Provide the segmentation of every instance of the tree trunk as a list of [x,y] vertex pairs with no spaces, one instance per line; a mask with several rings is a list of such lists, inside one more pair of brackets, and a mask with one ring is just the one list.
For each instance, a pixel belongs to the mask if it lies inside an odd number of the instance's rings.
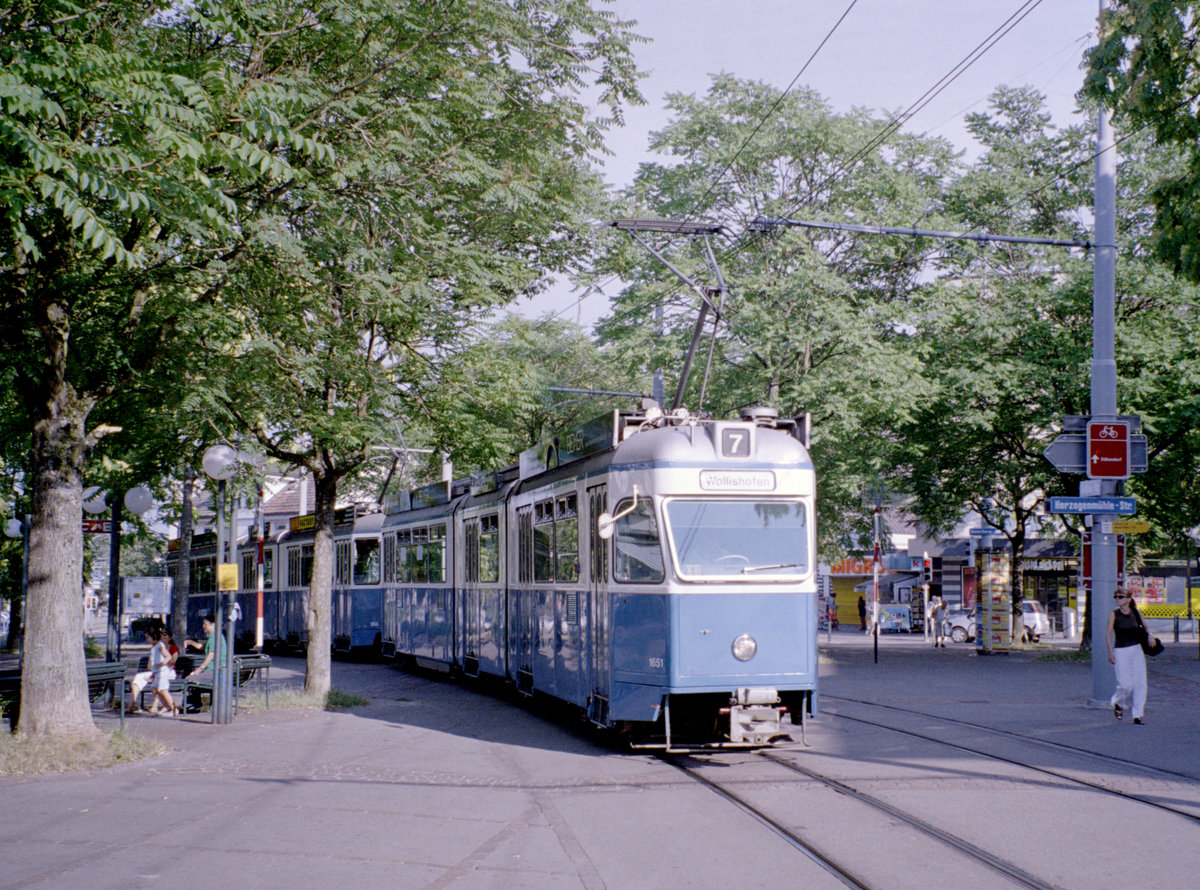
[[1011,603],[1013,616],[1012,621],[1012,629],[1014,641],[1024,641],[1024,627],[1022,603],[1023,597],[1023,572],[1021,568],[1024,556],[1024,550],[1026,538],[1024,531],[1024,515],[1016,510],[1016,529],[1010,539],[1012,551],[1011,581],[1010,586]]
[[313,562],[307,620],[308,640],[306,668],[305,691],[323,698],[328,695],[331,686],[332,596],[332,585],[334,566],[334,544],[333,537],[337,482],[337,477],[326,473],[314,474],[315,500],[315,529]]
[[82,470],[87,448],[85,425],[90,408],[62,381],[40,407],[33,429],[32,479],[32,512],[25,642],[21,692],[22,706],[18,732],[29,735],[87,734],[96,731],[90,711],[83,646],[82,575]]

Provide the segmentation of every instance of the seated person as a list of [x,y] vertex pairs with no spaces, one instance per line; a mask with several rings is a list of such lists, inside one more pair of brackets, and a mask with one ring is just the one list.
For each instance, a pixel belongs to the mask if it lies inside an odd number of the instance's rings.
[[[207,637],[203,642],[185,639],[184,649],[203,650],[204,657],[201,663],[194,671],[187,675],[188,682],[213,685],[214,675],[212,668],[214,657],[220,658],[223,665],[225,661],[226,644],[224,637],[217,633],[215,616],[208,614],[202,619],[202,627]],[[198,695],[189,702],[189,706],[198,702]]]

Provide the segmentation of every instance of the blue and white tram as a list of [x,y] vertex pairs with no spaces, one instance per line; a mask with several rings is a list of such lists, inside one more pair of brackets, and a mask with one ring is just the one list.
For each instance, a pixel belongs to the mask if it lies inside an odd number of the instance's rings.
[[262,599],[260,615],[258,580],[260,548],[257,537],[253,535],[243,541],[238,548],[239,586],[237,596],[241,617],[237,627],[238,648],[248,650],[257,646],[259,637],[259,624],[261,619],[262,629],[261,638],[264,649],[275,647],[280,642],[279,629],[280,600],[277,576],[278,534],[262,541],[261,551],[262,571]]
[[426,666],[447,669],[455,664],[452,571],[446,554],[452,545],[453,509],[461,499],[465,489],[461,484],[455,488],[456,498],[451,502],[449,486],[440,483],[413,493],[413,499],[406,510],[386,517],[383,526],[384,610],[383,654],[410,659]]
[[[447,486],[443,502],[394,513],[384,522],[386,650],[475,674],[502,676],[524,693],[541,693],[578,706],[598,725],[619,728],[637,744],[670,748],[765,744],[787,735],[786,712],[797,724],[814,709],[817,686],[815,550],[815,476],[809,455],[789,424],[763,408],[748,412],[737,422],[666,416],[654,407],[643,414],[613,414],[600,451],[545,467],[524,459],[520,469],[495,476],[490,489]],[[417,577],[421,543],[437,534],[452,550],[438,549],[438,561],[451,577]]]
[[377,655],[381,652],[383,619],[383,590],[381,572],[381,528],[384,514],[377,512],[361,513],[356,509],[349,508],[339,513],[340,522],[336,525],[334,546],[335,564],[332,598],[332,627],[334,652],[343,653],[357,652]]

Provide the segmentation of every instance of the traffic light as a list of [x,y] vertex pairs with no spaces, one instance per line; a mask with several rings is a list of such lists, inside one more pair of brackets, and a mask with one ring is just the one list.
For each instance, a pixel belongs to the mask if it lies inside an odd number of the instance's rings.
[[927,586],[932,584],[933,578],[932,561],[928,554],[924,552],[922,564],[922,583]]

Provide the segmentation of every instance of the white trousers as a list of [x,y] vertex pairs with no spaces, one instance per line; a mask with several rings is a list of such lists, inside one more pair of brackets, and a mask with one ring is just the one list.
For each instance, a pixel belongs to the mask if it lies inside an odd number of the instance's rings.
[[1114,649],[1116,682],[1117,687],[1110,701],[1111,705],[1121,705],[1123,709],[1129,710],[1132,703],[1132,717],[1142,719],[1147,695],[1147,677],[1145,657],[1139,644]]

